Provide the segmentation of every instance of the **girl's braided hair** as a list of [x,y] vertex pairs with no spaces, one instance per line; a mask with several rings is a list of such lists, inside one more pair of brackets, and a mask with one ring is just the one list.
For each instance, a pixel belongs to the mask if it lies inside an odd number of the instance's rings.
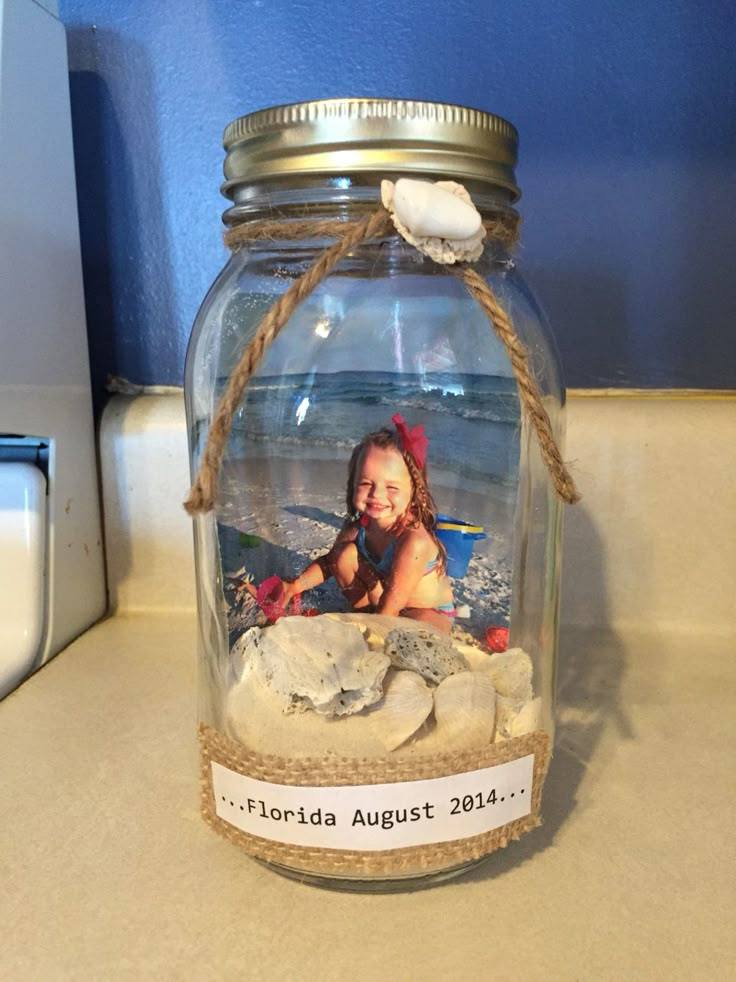
[[357,474],[362,455],[370,447],[376,447],[380,449],[395,449],[401,456],[408,470],[412,484],[412,496],[410,505],[405,518],[404,528],[414,529],[423,526],[437,547],[439,558],[438,569],[440,573],[444,573],[446,564],[446,551],[436,534],[437,509],[429,488],[426,467],[419,467],[412,453],[401,446],[396,433],[386,427],[378,431],[365,435],[353,450],[349,463],[346,493],[346,504],[349,517],[346,524],[351,525],[360,520],[355,515],[354,503]]

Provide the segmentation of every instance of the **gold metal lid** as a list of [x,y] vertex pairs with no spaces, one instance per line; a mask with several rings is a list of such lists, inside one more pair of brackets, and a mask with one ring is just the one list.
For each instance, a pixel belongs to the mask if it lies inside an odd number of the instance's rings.
[[518,136],[515,127],[501,117],[470,108],[440,103],[390,99],[348,98],[305,102],[265,109],[236,119],[225,130],[223,140],[226,151],[224,195],[233,198],[233,189],[241,183],[293,176],[367,174],[407,174],[441,176],[462,181],[481,181],[507,190],[514,202],[520,195],[513,171],[517,160]]

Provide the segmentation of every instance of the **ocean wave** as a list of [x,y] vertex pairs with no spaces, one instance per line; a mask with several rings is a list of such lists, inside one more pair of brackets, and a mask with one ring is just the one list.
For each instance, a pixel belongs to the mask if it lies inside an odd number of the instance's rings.
[[490,422],[514,425],[518,424],[519,418],[518,399],[506,405],[502,404],[491,407],[485,407],[461,406],[454,402],[445,402],[446,396],[432,400],[423,395],[415,397],[394,398],[386,396],[379,399],[378,404],[395,407],[395,411],[409,410],[453,416],[459,419],[482,420]]
[[252,442],[258,444],[275,444],[280,446],[297,447],[307,455],[309,448],[345,450],[352,452],[357,441],[353,439],[345,439],[309,436],[305,438],[304,434],[276,434],[260,432],[260,433],[249,428],[240,430]]
[[357,372],[260,379],[248,386],[246,398],[234,418],[229,452],[238,457],[238,444],[243,440],[263,447],[271,445],[274,455],[292,454],[324,460],[346,458],[366,433],[388,426],[394,413],[401,413],[410,427],[422,423],[430,441],[429,460],[431,466],[471,478],[500,484],[515,483],[520,429],[519,401],[513,379],[478,376],[406,376],[387,373]]
[[[343,462],[345,466],[358,440],[340,438],[335,435],[328,437],[311,437],[307,434],[281,434],[275,435],[249,430],[241,434],[248,444],[264,448],[278,458],[289,456],[296,460],[305,460]],[[507,473],[495,466],[493,460],[494,454],[481,446],[475,446],[472,452],[467,452],[462,445],[458,444],[449,448],[449,452],[438,452],[428,457],[428,465],[431,473],[451,473],[474,482],[490,481],[494,485],[506,488],[515,488],[517,481],[516,472]],[[240,444],[237,439],[229,444],[228,455],[231,459],[248,458],[248,449]],[[263,456],[263,451],[259,448],[257,456]]]
[[[473,375],[454,373],[426,373],[422,374],[361,371],[355,372],[319,373],[256,377],[249,382],[249,391],[272,391],[280,389],[288,392],[307,391],[315,395],[330,396],[339,400],[367,394],[381,395],[385,392],[400,393],[434,394],[438,397],[445,397],[465,399],[482,398],[515,393],[514,379],[506,376]],[[221,379],[223,386],[227,380]]]
[[[297,404],[309,398],[312,413],[320,410],[342,416],[348,413],[360,412],[360,408],[388,406],[394,413],[399,412],[406,416],[416,413],[454,417],[460,420],[476,420],[515,426],[519,423],[519,402],[516,394],[481,398],[438,396],[425,392],[416,394],[396,392],[373,393],[368,392],[339,397],[333,394],[288,390],[282,389],[284,395],[279,401],[282,406]],[[274,401],[272,389],[250,393],[245,405],[245,415],[250,408],[262,414],[266,403]]]

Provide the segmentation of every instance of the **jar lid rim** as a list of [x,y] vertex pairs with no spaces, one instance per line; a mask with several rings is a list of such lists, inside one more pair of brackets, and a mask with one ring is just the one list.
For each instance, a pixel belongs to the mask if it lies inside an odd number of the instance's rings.
[[433,175],[485,182],[507,190],[515,201],[521,195],[514,176],[518,147],[518,130],[502,117],[470,107],[427,101],[374,98],[342,98],[293,103],[260,110],[235,119],[224,130],[223,142],[226,152],[224,193],[231,198],[231,190],[239,184],[278,177],[359,173]]

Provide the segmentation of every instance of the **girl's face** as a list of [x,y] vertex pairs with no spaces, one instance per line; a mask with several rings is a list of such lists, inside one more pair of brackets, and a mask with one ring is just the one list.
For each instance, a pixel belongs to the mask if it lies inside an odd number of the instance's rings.
[[383,529],[388,529],[398,522],[408,511],[412,497],[412,484],[410,474],[400,453],[393,448],[381,448],[370,445],[364,452],[358,464],[355,486],[354,508],[365,514]]

